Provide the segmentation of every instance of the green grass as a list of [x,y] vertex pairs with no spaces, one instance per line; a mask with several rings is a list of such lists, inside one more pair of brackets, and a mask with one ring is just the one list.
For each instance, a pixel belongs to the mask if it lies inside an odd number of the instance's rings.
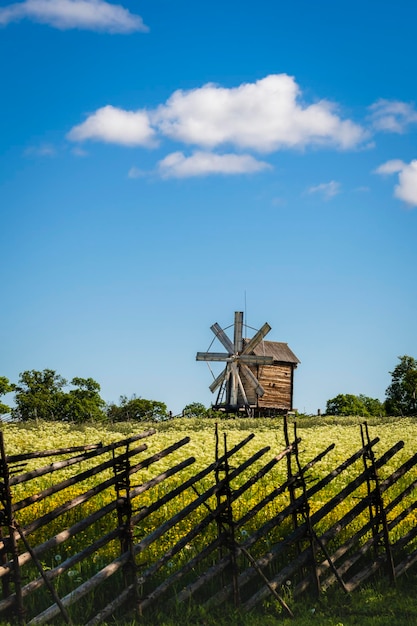
[[285,614],[276,601],[269,601],[256,611],[247,613],[230,606],[215,610],[192,604],[187,606],[175,607],[168,613],[161,610],[151,617],[146,616],[136,619],[108,623],[108,625],[116,623],[120,626],[163,626],[273,626],[279,624],[283,626],[414,626],[417,622],[417,602],[415,592],[417,577],[413,574],[398,581],[396,587],[391,587],[383,580],[365,586],[358,591],[348,595],[338,590],[334,590],[330,593],[321,595],[319,599],[307,597],[301,602],[293,602],[288,592],[286,598],[294,614],[294,620]]

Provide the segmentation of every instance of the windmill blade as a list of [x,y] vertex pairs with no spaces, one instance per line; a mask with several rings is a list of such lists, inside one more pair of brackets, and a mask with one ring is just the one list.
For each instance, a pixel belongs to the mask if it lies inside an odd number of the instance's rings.
[[209,387],[212,393],[219,387],[225,378],[226,377],[227,369],[227,365],[226,367],[216,378],[211,384]]
[[246,355],[253,351],[260,341],[270,332],[271,328],[269,324],[265,323],[257,332],[248,343],[245,347],[242,353]]
[[233,354],[234,352],[234,346],[233,344],[224,331],[219,325],[217,322],[210,327],[212,331],[229,353],[229,354]]
[[237,407],[238,403],[238,368],[236,362],[232,362],[229,366],[230,374],[232,378],[230,388],[230,395],[229,402],[232,407]]
[[242,337],[243,321],[243,312],[235,312],[234,327],[234,354],[238,353],[242,351],[243,343]]
[[238,357],[239,361],[252,365],[271,365],[274,361],[273,357],[269,356],[261,356],[249,354],[243,354]]
[[262,386],[257,379],[253,373],[245,363],[241,362],[240,363],[240,367],[248,379],[249,384],[254,388],[257,395],[259,396],[263,396],[265,392],[264,388]]
[[248,400],[246,394],[241,378],[239,372],[237,372],[237,377],[239,389],[245,406],[249,406]]
[[202,352],[201,352],[198,352],[196,356],[196,360],[199,361],[226,361],[230,359],[230,355],[227,353]]

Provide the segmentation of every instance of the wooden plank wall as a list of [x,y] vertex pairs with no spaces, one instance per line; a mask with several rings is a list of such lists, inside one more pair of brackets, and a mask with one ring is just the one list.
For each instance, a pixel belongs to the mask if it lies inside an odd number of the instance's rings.
[[258,372],[254,372],[265,391],[264,395],[258,399],[258,408],[274,408],[286,410],[291,410],[292,406],[293,366],[290,364],[275,364],[256,368]]

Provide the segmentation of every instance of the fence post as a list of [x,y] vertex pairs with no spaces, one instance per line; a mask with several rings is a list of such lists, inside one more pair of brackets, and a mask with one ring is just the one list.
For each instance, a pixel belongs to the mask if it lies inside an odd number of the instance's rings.
[[123,569],[124,580],[126,588],[132,583],[137,594],[136,575],[136,566],[134,557],[133,544],[132,509],[130,490],[130,466],[129,443],[127,443],[125,453],[116,456],[113,449],[114,466],[113,467],[115,477],[116,504],[119,528],[121,528],[120,542],[121,548],[121,553],[130,552],[130,557]]
[[[13,578],[16,600],[16,611],[18,619],[18,623],[23,625],[25,623],[22,590],[20,566],[18,557],[17,536],[17,532],[15,527],[12,506],[12,498],[9,479],[9,469],[5,452],[3,431],[0,431],[0,458],[1,468],[0,499],[4,508],[1,514],[1,526],[7,526],[9,531],[9,537],[4,539],[4,549],[11,553],[13,564]],[[4,591],[9,593],[8,583]],[[8,543],[10,549],[5,548]]]
[[[227,451],[227,436],[224,432],[224,460],[222,464],[217,464],[215,471],[216,484],[221,486],[216,492],[217,509],[226,503],[226,507],[221,514],[216,514],[216,520],[219,537],[224,534],[226,538],[225,543],[230,555],[230,568],[232,581],[234,604],[237,608],[240,604],[239,588],[238,579],[237,546],[235,535],[235,524],[233,519],[232,498],[232,494],[229,476],[229,467]],[[215,431],[215,439],[216,443],[215,450],[215,458],[217,463],[219,456],[219,447],[218,426],[216,422]],[[220,476],[221,471],[223,474],[223,480]]]
[[302,490],[302,505],[299,509],[307,528],[307,535],[309,540],[311,557],[311,568],[313,581],[317,595],[319,595],[321,590],[320,580],[317,568],[316,545],[316,534],[311,523],[310,512],[310,506],[307,495],[307,490],[304,473],[299,458],[299,452],[296,421],[294,424],[294,454],[298,471],[299,479],[298,478],[299,484]]
[[[367,479],[367,489],[368,493],[370,521],[372,525],[372,532],[374,540],[374,550],[375,558],[378,558],[380,544],[384,548],[388,573],[391,582],[394,586],[396,581],[395,568],[393,559],[386,513],[383,501],[379,478],[377,471],[374,452],[371,445],[367,421],[360,425],[362,442],[366,450],[363,455],[364,466],[365,470],[371,469],[370,475]],[[382,530],[382,542],[377,541]]]
[[[295,450],[291,450],[289,454],[286,456],[288,489],[290,498],[290,504],[293,506],[297,496],[296,491],[298,481],[293,480],[292,460]],[[283,423],[285,444],[288,449],[290,446],[290,439],[288,429],[288,417],[285,413]],[[294,532],[299,527],[297,511],[295,508],[291,514]],[[302,552],[301,542],[297,540],[296,544],[298,555]],[[296,424],[294,424],[294,432],[296,428]]]

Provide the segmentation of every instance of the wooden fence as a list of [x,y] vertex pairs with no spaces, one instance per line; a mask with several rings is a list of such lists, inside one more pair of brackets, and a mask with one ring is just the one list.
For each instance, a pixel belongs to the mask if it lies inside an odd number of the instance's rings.
[[[0,527],[0,576],[2,583],[0,618],[31,625],[49,622],[94,625],[131,610],[140,615],[170,602],[181,603],[191,599],[211,607],[230,601],[249,610],[272,596],[287,614],[293,615],[286,599],[290,583],[292,597],[309,591],[317,594],[337,583],[347,594],[380,570],[392,583],[417,561],[417,525],[409,523],[417,506],[413,493],[417,483],[412,471],[417,463],[417,453],[391,472],[394,455],[405,446],[401,441],[377,458],[374,448],[379,438],[371,440],[366,423],[360,429],[361,440],[357,451],[318,480],[314,478],[315,465],[327,459],[334,443],[302,466],[297,426],[291,434],[284,419],[285,448],[271,458],[268,446],[241,460],[246,445],[254,438],[253,433],[229,449],[225,433],[221,442],[216,426],[215,457],[210,465],[193,472],[194,457],[183,455],[190,438],[185,438],[155,454],[146,456],[146,439],[156,433],[150,430],[110,445],[99,444],[9,456],[0,432]],[[163,461],[169,467],[158,473],[158,463]],[[35,488],[42,476],[42,488]]]

